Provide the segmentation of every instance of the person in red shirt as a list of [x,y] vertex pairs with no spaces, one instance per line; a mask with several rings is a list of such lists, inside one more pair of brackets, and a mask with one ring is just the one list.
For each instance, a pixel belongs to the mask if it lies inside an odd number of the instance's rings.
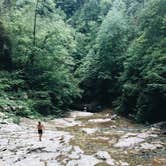
[[39,137],[39,141],[43,140],[41,139],[42,137],[44,126],[40,123],[42,122],[38,122],[37,128],[38,130]]

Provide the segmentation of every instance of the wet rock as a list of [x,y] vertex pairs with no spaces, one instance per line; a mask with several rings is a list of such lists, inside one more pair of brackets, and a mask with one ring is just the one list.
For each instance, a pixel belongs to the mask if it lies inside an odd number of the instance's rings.
[[[117,116],[111,118],[111,114],[107,115],[103,113],[97,116],[101,118],[92,117],[88,122],[88,118],[83,118],[84,120],[77,121],[77,117],[86,117],[94,115],[86,112],[75,112],[68,118],[55,119],[44,124],[46,128],[43,135],[42,142],[38,142],[38,135],[36,131],[34,133],[34,128],[36,125],[36,120],[24,118],[19,126],[9,122],[6,124],[0,124],[0,160],[3,160],[5,166],[46,166],[60,166],[64,165],[73,166],[92,166],[100,163],[115,166],[127,166],[134,163],[136,166],[140,165],[144,166],[146,161],[146,165],[151,165],[153,156],[165,155],[165,137],[158,132],[156,127],[139,126],[130,124],[130,128],[126,128],[115,123]],[[154,163],[160,164],[163,163],[163,159],[158,157],[154,159]],[[79,132],[80,133],[75,133],[75,129],[81,130],[89,135],[88,136]],[[108,127],[103,126],[98,123],[105,123],[111,125]],[[79,147],[79,143],[84,146],[85,152]],[[120,157],[115,160],[111,156],[117,155]],[[93,152],[93,155],[84,155],[87,153]],[[126,124],[131,123],[127,121],[122,123]],[[86,128],[79,127],[84,125],[84,121]],[[125,158],[129,163],[122,160],[120,160]],[[130,163],[130,157],[132,157],[132,162]],[[83,136],[83,141],[81,142],[82,138],[78,138]],[[76,125],[77,127],[71,127]],[[141,156],[147,156],[145,158]],[[139,161],[144,161],[139,163]]]
[[52,161],[47,161],[45,165],[43,166],[61,166],[60,162],[59,164],[56,160]]
[[110,139],[108,137],[104,137],[100,136],[94,139],[97,139],[100,140],[98,139],[108,141]]
[[105,117],[109,117],[110,115],[108,112],[105,116]]
[[156,137],[156,135],[152,135],[151,133],[147,132],[143,133],[141,133],[137,134],[137,137],[144,139],[150,137]]
[[152,166],[166,166],[166,159],[165,158],[161,158],[157,157],[159,158],[154,158],[152,162]]
[[161,148],[164,147],[160,144],[152,144],[148,143],[145,143],[141,144],[141,149],[149,150],[147,149],[151,150],[158,149],[159,148]]
[[107,158],[106,163],[111,166],[116,166],[117,164],[115,160],[111,158],[109,159],[108,160]]
[[112,145],[116,143],[117,142],[117,138],[113,138],[109,140],[109,145]]
[[11,124],[7,123],[9,124],[4,125],[1,130],[1,132],[7,132],[12,133],[16,131],[18,132],[23,130],[24,129],[20,126],[15,124],[13,124],[9,123]]
[[77,125],[81,126],[82,122],[81,124],[81,121],[75,121],[75,119],[73,118],[64,118],[60,119],[55,119],[50,122],[56,127],[62,128],[76,126]]
[[166,133],[166,122],[161,122],[151,125],[151,130],[156,133],[160,133],[165,135]]
[[72,160],[68,162],[66,166],[94,166],[101,161],[99,161],[99,160],[92,156],[88,155],[82,155],[80,159],[78,160]]
[[156,133],[160,132],[160,129],[159,128],[151,127],[150,130],[152,133]]
[[41,159],[38,158],[29,158],[22,160],[15,163],[15,166],[29,166],[27,165],[32,166],[45,166],[45,163],[39,160]]
[[96,128],[82,128],[82,131],[86,133],[87,134],[92,134],[96,132],[97,131],[99,130]]
[[[3,147],[8,145],[8,140],[4,138],[1,139],[0,137],[0,147]],[[6,149],[6,148],[5,147],[5,149]]]
[[121,135],[125,134],[125,131],[111,130],[113,131],[104,131],[103,133],[107,135],[114,134],[112,135],[117,135],[121,136]]
[[98,152],[97,152],[95,156],[99,159],[104,160],[110,159],[111,157],[108,152],[104,151],[100,151]]
[[70,113],[70,117],[76,118],[77,117],[86,117],[93,116],[95,114],[88,112],[75,111]]
[[88,122],[95,123],[103,123],[112,121],[112,119],[108,118],[104,119],[92,119],[88,120]]
[[[62,154],[60,153],[67,154],[73,148],[69,146],[69,142],[72,137],[68,132],[61,131],[57,131],[45,130],[43,136],[42,142],[39,142],[37,133],[36,132],[35,133],[33,128],[15,125],[15,124],[10,123],[8,124],[4,124],[0,130],[0,142],[0,156],[2,156],[5,166],[13,165],[16,166],[31,166],[35,165],[36,166],[40,165],[39,166],[44,164],[44,161],[47,161],[47,165],[53,165],[53,163],[57,165],[57,161],[54,162],[50,159],[54,159]],[[64,145],[60,143],[60,139],[63,135],[63,139]],[[69,151],[67,148],[70,147]]]
[[165,122],[161,122],[153,124],[151,127],[162,129],[166,129],[166,122],[164,121]]
[[123,148],[128,147],[132,148],[133,146],[146,140],[147,138],[152,137],[156,137],[157,135],[152,134],[148,132],[144,132],[142,133],[128,133],[121,137],[119,141],[113,146],[116,147]]
[[116,114],[112,115],[111,118],[112,120],[116,120],[119,119],[119,116]]
[[77,152],[75,153],[82,154],[85,152],[82,150],[81,150],[79,146],[74,146],[74,150]]
[[122,148],[133,147],[134,145],[144,141],[144,139],[136,137],[132,137],[128,138],[123,138],[118,141],[119,142],[115,144],[114,147]]
[[105,160],[105,161],[108,165],[113,166],[117,165],[117,163],[110,155],[107,151],[100,151],[95,154],[95,155],[97,159],[101,160]]
[[128,133],[123,136],[122,137],[122,138],[126,138],[130,137],[134,136],[132,137],[137,136],[137,133]]
[[69,146],[64,146],[63,151],[62,149],[63,153],[67,153],[71,151],[72,150],[72,146],[68,145]]
[[113,125],[111,125],[110,128],[113,129],[117,128],[117,126]]
[[37,147],[35,148],[27,149],[27,154],[32,153],[41,153],[45,147]]
[[79,159],[80,157],[80,155],[76,152],[72,152],[69,156],[70,159]]
[[127,162],[119,161],[120,166],[129,166],[129,164]]

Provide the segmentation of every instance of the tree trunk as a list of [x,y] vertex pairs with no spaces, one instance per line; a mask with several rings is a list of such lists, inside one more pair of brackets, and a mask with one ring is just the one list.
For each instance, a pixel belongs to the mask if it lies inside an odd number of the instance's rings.
[[[32,43],[34,49],[36,46],[36,34],[37,20],[38,8],[39,0],[36,1],[35,9],[34,18],[33,33],[33,42]],[[32,65],[34,61],[34,59],[35,53],[33,49],[32,52],[32,53],[29,58],[29,63]]]
[[33,46],[36,46],[36,28],[37,16],[37,12],[39,1],[39,0],[36,1],[35,12],[34,21],[33,34]]

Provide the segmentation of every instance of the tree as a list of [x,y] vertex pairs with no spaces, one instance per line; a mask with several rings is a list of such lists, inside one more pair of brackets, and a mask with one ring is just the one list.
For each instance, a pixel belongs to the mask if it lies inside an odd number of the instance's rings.
[[82,73],[81,69],[83,71],[86,64],[87,66],[88,62],[86,61],[90,61],[91,63],[92,64],[88,65],[89,69],[85,69],[87,70],[84,76],[80,76],[86,80],[83,80],[83,86],[85,86],[90,82],[91,86],[87,86],[87,90],[89,89],[91,93],[89,94],[93,94],[92,99],[95,95],[98,102],[101,102],[105,104],[111,104],[114,99],[119,95],[118,86],[119,86],[118,79],[120,73],[123,69],[122,63],[122,59],[121,59],[123,55],[126,50],[127,44],[127,32],[128,34],[127,19],[124,13],[125,9],[125,5],[121,0],[121,4],[117,4],[120,2],[116,1],[113,6],[112,8],[105,18],[100,27],[96,41],[96,45],[93,51],[89,53],[88,58],[83,59],[83,63],[78,72]]
[[12,64],[11,49],[11,41],[9,35],[6,31],[1,21],[0,23],[0,70],[9,70],[9,72],[12,68]]
[[118,110],[123,113],[128,115],[130,114],[136,119],[142,122],[147,121],[151,122],[155,122],[159,120],[165,120],[165,112],[164,110],[165,106],[164,102],[165,98],[165,85],[166,81],[165,78],[166,74],[165,65],[165,51],[164,47],[165,41],[165,30],[164,26],[165,22],[165,18],[164,16],[165,12],[164,6],[166,5],[166,1],[158,0],[151,0],[147,5],[145,9],[141,12],[139,22],[139,34],[134,40],[129,47],[127,53],[127,57],[124,63],[125,69],[121,76],[122,84],[123,82],[122,96],[119,97],[119,102],[117,102]]
[[[14,45],[13,54],[13,58],[15,66],[15,70],[22,70],[22,75],[28,86],[28,97],[33,100],[33,109],[45,115],[58,113],[58,109],[67,108],[75,97],[79,95],[80,92],[77,83],[78,82],[71,73],[73,71],[75,64],[72,57],[75,51],[76,42],[74,41],[74,37],[75,33],[73,29],[63,21],[62,17],[55,11],[49,11],[45,12],[45,8],[52,8],[52,3],[48,4],[37,2],[37,4],[32,1],[30,1],[23,5],[20,3],[15,5],[18,7],[17,9],[14,5],[10,12],[14,13],[11,17],[10,13],[7,13],[5,18],[7,25],[10,30],[12,35],[15,36],[13,41]],[[26,62],[31,58],[31,64]],[[34,7],[35,9],[35,18],[34,15]]]

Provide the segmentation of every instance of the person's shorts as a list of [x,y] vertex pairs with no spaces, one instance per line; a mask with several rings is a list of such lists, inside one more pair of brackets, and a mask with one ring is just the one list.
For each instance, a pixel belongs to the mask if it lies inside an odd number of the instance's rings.
[[43,131],[42,130],[38,130],[38,134],[43,134]]

